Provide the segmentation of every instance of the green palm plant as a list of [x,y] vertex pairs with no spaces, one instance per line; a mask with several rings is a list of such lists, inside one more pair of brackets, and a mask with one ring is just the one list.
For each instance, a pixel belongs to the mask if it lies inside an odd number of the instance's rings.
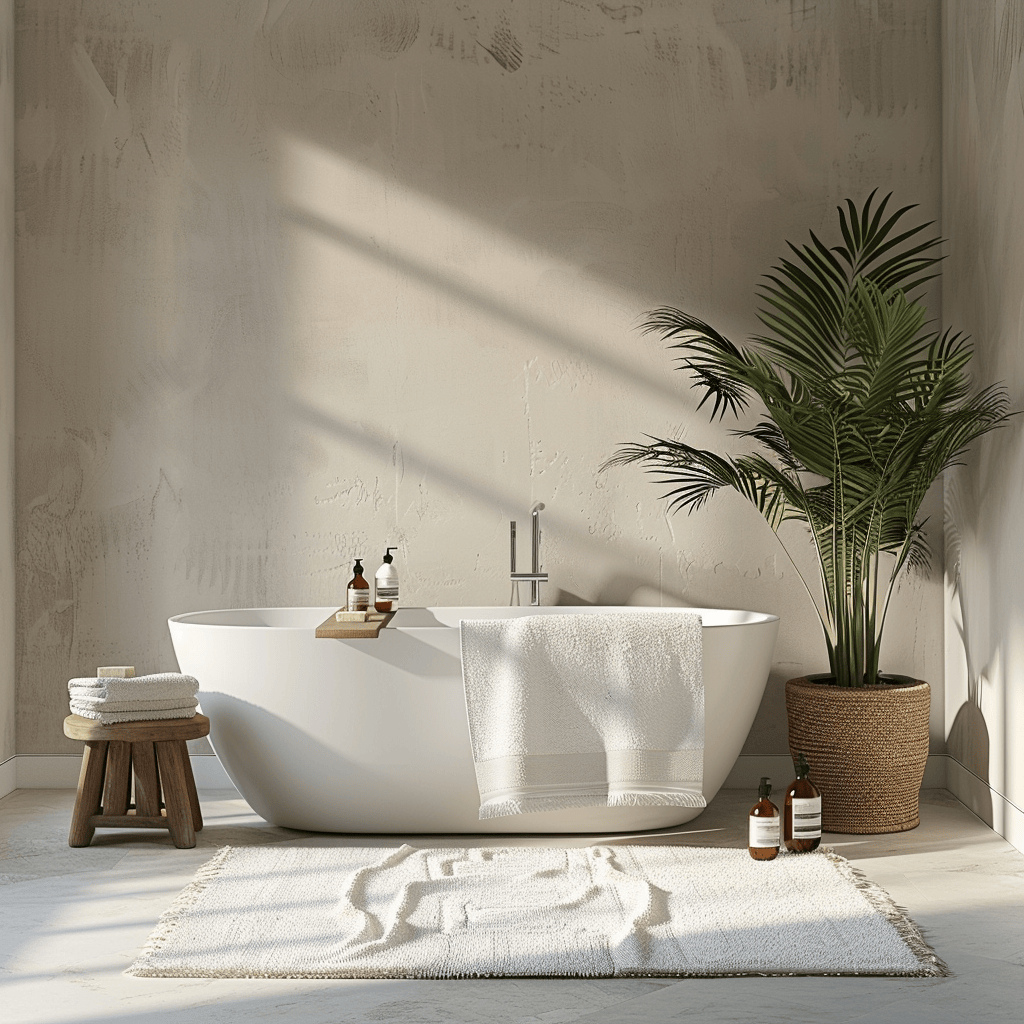
[[604,466],[639,464],[668,486],[669,511],[696,512],[719,488],[730,487],[749,500],[776,534],[784,522],[798,520],[807,526],[816,551],[820,578],[814,590],[793,561],[819,616],[827,645],[831,677],[840,686],[859,686],[879,683],[879,645],[897,576],[908,566],[928,564],[929,550],[919,514],[926,493],[945,468],[955,464],[976,438],[1004,423],[1011,414],[1005,389],[995,384],[974,393],[966,370],[972,350],[962,333],[932,330],[919,294],[923,284],[937,275],[939,237],[921,237],[931,223],[902,228],[900,222],[913,205],[885,216],[891,194],[874,206],[874,191],[859,210],[851,200],[838,210],[843,243],[829,248],[811,232],[809,244],[797,247],[762,279],[758,317],[766,330],[741,349],[697,317],[668,306],[647,313],[643,332],[659,334],[682,352],[679,363],[703,394],[697,409],[712,401],[711,419],[744,413],[756,397],[764,409],[754,427],[731,431],[754,449],[735,458],[649,435],[647,443],[624,444]]

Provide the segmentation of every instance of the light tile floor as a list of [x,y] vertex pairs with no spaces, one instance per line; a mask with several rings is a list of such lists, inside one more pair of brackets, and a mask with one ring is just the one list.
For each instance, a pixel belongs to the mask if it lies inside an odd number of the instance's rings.
[[[466,1022],[595,1022],[651,1024],[687,1020],[706,1022],[897,1022],[903,1024],[1021,1021],[1024,1015],[1024,858],[943,789],[922,793],[922,825],[911,833],[881,837],[826,836],[825,842],[850,859],[908,910],[955,975],[944,979],[850,978],[778,978],[607,980],[362,981],[137,979],[123,976],[163,910],[215,849],[223,845],[336,843],[391,845],[405,837],[413,844],[588,843],[610,837],[423,837],[317,836],[267,825],[232,791],[201,793],[206,825],[194,850],[176,850],[163,832],[99,832],[90,848],[73,850],[66,846],[73,791],[19,790],[0,801],[0,1023],[53,1024],[60,1022],[123,1022],[137,1024],[303,1021],[310,1024]],[[723,791],[698,819],[673,831],[618,838],[630,842],[674,842],[705,846],[745,847],[745,815],[753,799],[747,792]]]

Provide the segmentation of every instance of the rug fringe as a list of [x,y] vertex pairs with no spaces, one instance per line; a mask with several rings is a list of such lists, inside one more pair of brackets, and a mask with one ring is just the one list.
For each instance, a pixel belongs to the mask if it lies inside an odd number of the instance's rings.
[[883,888],[868,878],[861,870],[830,848],[822,847],[820,851],[846,879],[860,891],[872,908],[891,923],[921,965],[921,970],[904,976],[935,977],[954,977],[953,973],[927,942],[920,929],[909,916],[909,911],[899,906]]
[[213,879],[217,877],[223,865],[234,848],[225,845],[213,858],[202,865],[198,870],[192,881],[180,892],[171,905],[160,917],[152,934],[134,962],[124,973],[126,976],[141,977],[158,977],[164,975],[150,967],[150,960],[163,944],[172,934],[183,914],[197,903],[202,893]]

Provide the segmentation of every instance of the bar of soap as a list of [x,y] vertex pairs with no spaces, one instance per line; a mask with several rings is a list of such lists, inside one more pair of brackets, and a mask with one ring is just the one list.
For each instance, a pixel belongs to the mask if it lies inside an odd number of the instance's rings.
[[341,622],[365,622],[369,614],[365,611],[348,611],[338,610],[335,615],[336,621]]
[[104,678],[129,678],[135,676],[135,670],[134,666],[108,666],[97,668],[97,677]]

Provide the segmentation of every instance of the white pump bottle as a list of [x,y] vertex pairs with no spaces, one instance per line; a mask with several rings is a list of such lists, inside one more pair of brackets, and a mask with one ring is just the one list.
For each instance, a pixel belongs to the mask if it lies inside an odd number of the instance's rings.
[[398,549],[393,546],[387,548],[381,565],[375,575],[375,591],[374,606],[377,612],[389,612],[397,610],[399,597],[399,580],[397,570],[394,566],[391,552]]

